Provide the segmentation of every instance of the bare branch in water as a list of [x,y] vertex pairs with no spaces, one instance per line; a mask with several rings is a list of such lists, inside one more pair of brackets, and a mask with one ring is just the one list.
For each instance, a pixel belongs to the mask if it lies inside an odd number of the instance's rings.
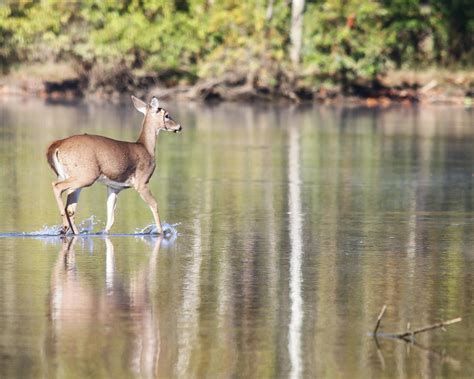
[[378,337],[395,340],[400,340],[410,344],[409,346],[414,346],[438,357],[450,364],[456,369],[459,369],[460,365],[459,361],[456,360],[443,353],[440,353],[422,345],[421,345],[415,341],[415,336],[418,334],[429,331],[439,329],[446,331],[445,327],[462,321],[461,317],[456,318],[421,327],[417,329],[411,329],[411,323],[407,323],[406,331],[395,333],[388,333],[378,332],[383,317],[386,310],[386,305],[383,306],[379,314],[373,331],[371,334],[374,338],[377,349],[377,353],[383,369],[385,369],[385,362],[381,347],[379,344]]
[[462,321],[462,320],[463,319],[460,317],[453,319],[426,326],[413,330],[408,330],[403,332],[390,334],[388,335],[393,338],[406,339],[409,337],[411,338],[417,334],[428,331],[440,328],[444,329],[444,327]]
[[377,333],[381,323],[384,314],[386,310],[386,305],[384,305],[377,319],[376,324],[372,333],[375,338],[379,337],[390,338],[395,338],[404,340],[409,341],[413,339],[415,335],[421,333],[437,329],[445,330],[445,327],[462,321],[462,318],[460,317],[445,321],[440,322],[422,327],[417,329],[411,330],[411,325],[409,322],[407,325],[407,330],[402,332],[396,333]]
[[373,333],[374,337],[376,335],[381,323],[382,318],[386,310],[386,305],[383,305],[382,309],[377,319],[376,325],[374,329]]

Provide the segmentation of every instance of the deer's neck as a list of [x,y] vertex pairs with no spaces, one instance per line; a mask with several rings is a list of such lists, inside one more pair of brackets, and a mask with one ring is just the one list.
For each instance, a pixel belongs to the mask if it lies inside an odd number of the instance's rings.
[[147,119],[147,116],[145,116],[142,126],[141,132],[137,141],[137,143],[142,144],[150,155],[153,157],[155,156],[155,152],[156,140],[157,136],[155,130],[151,124]]

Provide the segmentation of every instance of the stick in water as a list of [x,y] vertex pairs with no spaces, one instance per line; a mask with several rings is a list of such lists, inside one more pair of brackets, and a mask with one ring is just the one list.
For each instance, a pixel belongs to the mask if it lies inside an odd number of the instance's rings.
[[391,334],[392,337],[394,337],[402,339],[424,332],[440,328],[444,328],[446,326],[462,321],[462,320],[463,319],[460,317],[446,321],[441,322],[416,329],[411,331],[407,331],[399,333]]
[[380,313],[377,319],[376,324],[372,333],[373,337],[382,336],[380,337],[396,338],[405,340],[409,337],[413,337],[417,334],[432,330],[441,328],[444,329],[444,327],[462,321],[462,318],[460,317],[430,325],[419,328],[418,329],[410,330],[412,324],[408,323],[407,326],[407,330],[403,332],[397,333],[377,333],[381,323],[384,314],[386,310],[386,305],[383,305]]
[[382,318],[386,310],[386,305],[383,305],[382,309],[377,319],[376,325],[374,329],[373,333],[374,337],[376,335],[381,323]]

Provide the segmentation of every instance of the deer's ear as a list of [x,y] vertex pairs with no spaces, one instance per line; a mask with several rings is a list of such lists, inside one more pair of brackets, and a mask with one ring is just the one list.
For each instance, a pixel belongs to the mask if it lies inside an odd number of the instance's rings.
[[132,95],[131,97],[135,108],[140,112],[144,114],[146,114],[147,108],[147,104],[141,100],[136,97]]
[[152,110],[156,112],[157,111],[159,107],[159,103],[158,99],[154,96],[154,98],[153,96],[150,102],[150,106],[152,109]]

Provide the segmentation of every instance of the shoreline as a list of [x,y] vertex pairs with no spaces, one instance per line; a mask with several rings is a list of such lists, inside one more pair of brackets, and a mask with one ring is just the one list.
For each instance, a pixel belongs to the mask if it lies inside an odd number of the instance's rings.
[[447,85],[431,78],[427,83],[399,83],[381,82],[374,86],[363,84],[352,84],[350,91],[344,91],[339,87],[325,87],[283,86],[279,88],[269,88],[250,85],[240,77],[231,76],[207,80],[199,80],[195,85],[179,85],[167,87],[159,84],[152,80],[153,85],[147,86],[133,86],[122,92],[103,86],[94,91],[88,90],[84,82],[77,78],[72,78],[57,80],[30,77],[14,78],[6,76],[0,78],[0,98],[17,97],[32,97],[54,101],[118,102],[122,100],[132,93],[140,97],[152,94],[163,100],[183,100],[207,103],[234,102],[292,103],[341,105],[346,104],[373,106],[388,106],[394,104],[412,105],[419,104],[449,104],[470,107],[474,106],[474,91],[471,87],[471,82],[466,85]]

